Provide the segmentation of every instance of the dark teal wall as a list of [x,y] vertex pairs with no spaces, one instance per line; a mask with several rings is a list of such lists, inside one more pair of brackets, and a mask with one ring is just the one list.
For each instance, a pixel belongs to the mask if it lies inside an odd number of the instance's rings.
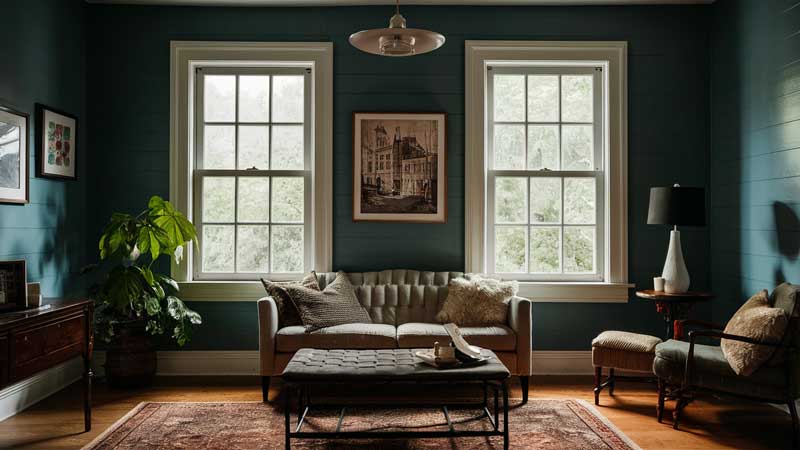
[[800,5],[797,1],[725,0],[714,4],[712,124],[712,252],[713,286],[718,295],[713,312],[715,321],[724,323],[749,296],[761,289],[771,289],[784,280],[800,284],[800,121]]
[[[30,203],[26,205],[0,205],[0,260],[26,259],[29,282],[41,282],[44,296],[81,294],[83,283],[77,272],[86,261],[85,247],[87,223],[85,144],[87,126],[85,120],[86,81],[85,6],[81,0],[30,0],[24,1],[3,2],[0,16],[0,103],[30,114],[29,146]],[[34,177],[34,158],[37,141],[34,137],[34,102],[39,102],[76,115],[79,119],[77,144],[79,181],[56,181]]]
[[[88,112],[93,132],[89,137],[92,216],[88,226],[89,238],[96,237],[111,211],[140,209],[151,194],[169,195],[169,40],[329,41],[334,43],[334,269],[371,270],[402,267],[437,270],[464,270],[464,39],[621,40],[629,41],[629,179],[630,279],[643,287],[651,286],[653,275],[661,272],[668,239],[667,229],[645,225],[649,186],[676,183],[706,187],[709,173],[709,8],[705,6],[631,7],[403,7],[410,26],[436,29],[447,37],[447,45],[433,53],[410,58],[383,58],[362,53],[348,45],[347,36],[358,29],[384,26],[392,12],[392,7],[285,8],[210,8],[89,5],[88,10]],[[352,118],[353,111],[443,111],[448,113],[448,222],[444,225],[355,223],[351,222]],[[534,345],[536,349],[588,349],[591,338],[601,330],[614,328],[661,333],[660,318],[649,303],[633,300],[628,304],[536,304],[534,308]],[[251,349],[257,347],[256,309],[254,303],[193,303],[206,317],[190,349]],[[696,288],[707,288],[709,283],[708,230],[686,230],[683,236],[685,254]]]

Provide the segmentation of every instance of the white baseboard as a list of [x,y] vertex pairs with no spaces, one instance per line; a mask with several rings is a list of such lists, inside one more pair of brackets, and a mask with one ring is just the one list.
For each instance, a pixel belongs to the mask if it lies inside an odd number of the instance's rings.
[[[258,351],[159,351],[157,356],[158,360],[157,376],[259,376],[260,357]],[[533,375],[589,375],[594,373],[591,363],[591,351],[533,351]],[[103,372],[102,366],[105,360],[105,352],[94,352],[95,374],[102,376]]]
[[41,372],[31,377],[0,390],[0,420],[4,420],[22,411],[28,407],[53,394],[81,378],[83,369],[83,364],[81,358],[76,358]]

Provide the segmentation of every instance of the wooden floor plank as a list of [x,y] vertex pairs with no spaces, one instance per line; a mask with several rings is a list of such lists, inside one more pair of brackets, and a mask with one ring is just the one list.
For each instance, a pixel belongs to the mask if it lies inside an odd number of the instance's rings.
[[[671,403],[665,416],[665,423],[659,424],[655,419],[656,394],[652,385],[619,382],[613,398],[605,392],[601,398],[600,412],[645,450],[666,449],[675,450],[730,449],[756,450],[790,448],[790,422],[787,414],[769,405],[743,403],[739,400],[704,397],[687,407],[680,431],[673,430],[670,421]],[[83,434],[83,419],[79,384],[75,384],[42,401],[23,412],[0,423],[0,448],[25,450],[78,449],[114,423],[142,401],[261,401],[261,391],[257,379],[248,377],[234,378],[160,378],[155,386],[134,390],[112,390],[97,382],[94,393],[93,430]],[[578,398],[593,402],[590,377],[535,377],[531,382],[532,398]],[[275,400],[279,394],[281,384],[278,380],[270,390],[270,399]],[[398,400],[397,395],[382,391],[382,399]],[[515,383],[510,396],[519,399],[521,393]]]

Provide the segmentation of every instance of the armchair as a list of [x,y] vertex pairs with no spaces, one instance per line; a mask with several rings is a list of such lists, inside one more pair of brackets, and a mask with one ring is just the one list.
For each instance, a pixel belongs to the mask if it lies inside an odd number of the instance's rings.
[[[795,298],[799,288],[785,282],[773,292],[769,302],[775,307],[784,308],[790,315],[791,319],[782,343],[767,342],[722,332],[724,327],[713,323],[687,320],[676,322],[676,338],[680,340],[687,329],[696,328],[688,332],[688,341],[670,340],[657,346],[653,369],[658,378],[658,396],[657,419],[662,422],[665,401],[668,397],[677,399],[673,414],[673,428],[677,429],[682,411],[693,399],[696,393],[703,392],[730,395],[757,401],[781,404],[786,404],[791,415],[793,435],[793,446],[797,449],[800,426],[795,400],[800,398],[799,358],[796,350],[800,332],[798,312],[795,307]],[[733,371],[718,345],[699,343],[700,338],[715,340],[728,339],[776,348],[776,357],[749,376],[738,375]],[[667,392],[668,386],[672,392]]]

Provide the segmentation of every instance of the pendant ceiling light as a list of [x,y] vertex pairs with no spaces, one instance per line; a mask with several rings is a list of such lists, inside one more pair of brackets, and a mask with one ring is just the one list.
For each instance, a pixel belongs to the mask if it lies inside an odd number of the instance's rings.
[[353,46],[367,53],[385,56],[411,56],[426,53],[437,49],[445,43],[445,37],[438,33],[423,29],[406,28],[406,19],[399,13],[399,0],[396,0],[396,11],[390,20],[388,28],[366,30],[355,33],[350,36],[349,41]]

